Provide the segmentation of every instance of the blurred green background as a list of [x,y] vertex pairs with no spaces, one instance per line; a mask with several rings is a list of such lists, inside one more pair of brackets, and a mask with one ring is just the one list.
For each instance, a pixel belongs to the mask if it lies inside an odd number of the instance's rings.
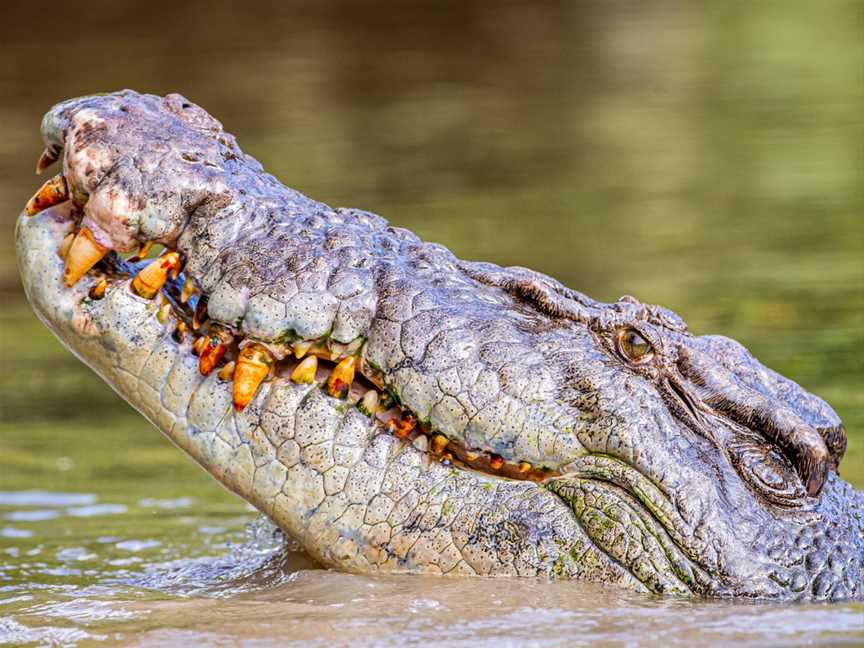
[[13,252],[13,220],[39,183],[32,170],[41,148],[38,129],[41,116],[54,102],[72,96],[127,87],[153,93],[180,92],[215,115],[280,180],[327,203],[368,208],[465,257],[535,267],[598,299],[613,300],[625,292],[678,311],[696,333],[719,332],[738,338],[765,363],[829,400],[846,422],[851,442],[842,473],[864,487],[864,106],[862,4],[837,0],[693,3],[685,1],[538,2],[453,0],[402,3],[379,2],[182,3],[5,3],[0,35],[0,363],[0,490],[45,489],[179,497],[189,492],[230,512],[243,510],[56,342],[33,316],[20,290]]

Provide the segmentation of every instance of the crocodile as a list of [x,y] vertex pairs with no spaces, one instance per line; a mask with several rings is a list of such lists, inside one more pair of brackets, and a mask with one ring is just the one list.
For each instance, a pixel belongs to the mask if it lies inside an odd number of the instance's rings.
[[16,221],[17,256],[23,287],[36,314],[64,345],[220,483],[256,507],[324,566],[352,572],[581,579],[648,593],[783,600],[864,599],[864,495],[839,478],[838,467],[847,443],[843,424],[826,402],[766,367],[736,341],[718,335],[694,335],[675,312],[626,296],[613,303],[598,302],[532,269],[465,261],[370,212],[329,207],[281,184],[240,148],[214,117],[180,95],[155,96],[128,91],[70,99],[52,107],[40,125],[45,147],[36,172],[62,161],[62,170],[39,189]]

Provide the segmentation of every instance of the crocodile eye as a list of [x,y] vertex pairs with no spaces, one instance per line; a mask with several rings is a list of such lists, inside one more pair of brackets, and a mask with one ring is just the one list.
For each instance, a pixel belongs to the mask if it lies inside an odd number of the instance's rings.
[[654,355],[654,351],[651,345],[639,332],[632,328],[621,328],[617,334],[617,343],[618,349],[622,356],[629,361],[635,363],[644,363],[651,359]]

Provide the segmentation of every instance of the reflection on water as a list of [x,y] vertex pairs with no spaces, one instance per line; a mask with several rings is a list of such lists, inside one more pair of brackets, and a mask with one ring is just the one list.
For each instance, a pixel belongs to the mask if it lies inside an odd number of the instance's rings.
[[179,90],[214,113],[273,174],[320,200],[372,209],[465,257],[536,267],[601,300],[629,293],[676,309],[696,332],[722,332],[742,340],[763,361],[831,401],[851,432],[843,476],[864,487],[864,185],[864,86],[859,2],[724,3],[709,11],[687,2],[449,1],[406,3],[347,1],[331,3],[285,2],[245,9],[213,3],[93,3],[86,15],[76,5],[54,3],[50,30],[35,6],[7,6],[0,30],[0,327],[0,644],[71,644],[101,639],[136,644],[300,643],[506,645],[652,642],[671,646],[703,640],[749,645],[853,642],[864,635],[862,605],[780,606],[658,600],[576,584],[359,577],[316,570],[301,554],[277,550],[267,528],[244,529],[255,516],[162,439],[39,326],[21,295],[13,260],[12,223],[37,183],[31,169],[40,150],[37,125],[46,107],[67,96],[126,87],[162,93]]

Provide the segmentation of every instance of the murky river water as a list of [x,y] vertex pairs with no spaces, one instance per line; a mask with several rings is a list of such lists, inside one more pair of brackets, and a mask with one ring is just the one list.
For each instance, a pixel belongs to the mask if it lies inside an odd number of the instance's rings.
[[58,344],[36,321],[20,293],[12,248],[12,223],[37,183],[31,169],[40,150],[37,128],[42,112],[62,97],[125,87],[157,92],[179,91],[209,109],[278,178],[324,201],[372,209],[465,257],[536,267],[602,300],[628,293],[678,310],[696,332],[721,332],[739,338],[765,362],[829,400],[846,422],[851,438],[842,473],[864,488],[864,93],[860,2],[801,2],[719,3],[710,11],[686,2],[421,2],[408,6],[387,2],[286,3],[229,10],[206,3],[102,3],[45,9],[10,4],[0,27],[0,407],[0,644],[255,645],[556,645],[718,642],[758,646],[864,642],[864,604],[794,606],[670,600],[569,583],[359,577],[322,571],[282,545],[264,525],[246,529],[256,515],[186,459]]

